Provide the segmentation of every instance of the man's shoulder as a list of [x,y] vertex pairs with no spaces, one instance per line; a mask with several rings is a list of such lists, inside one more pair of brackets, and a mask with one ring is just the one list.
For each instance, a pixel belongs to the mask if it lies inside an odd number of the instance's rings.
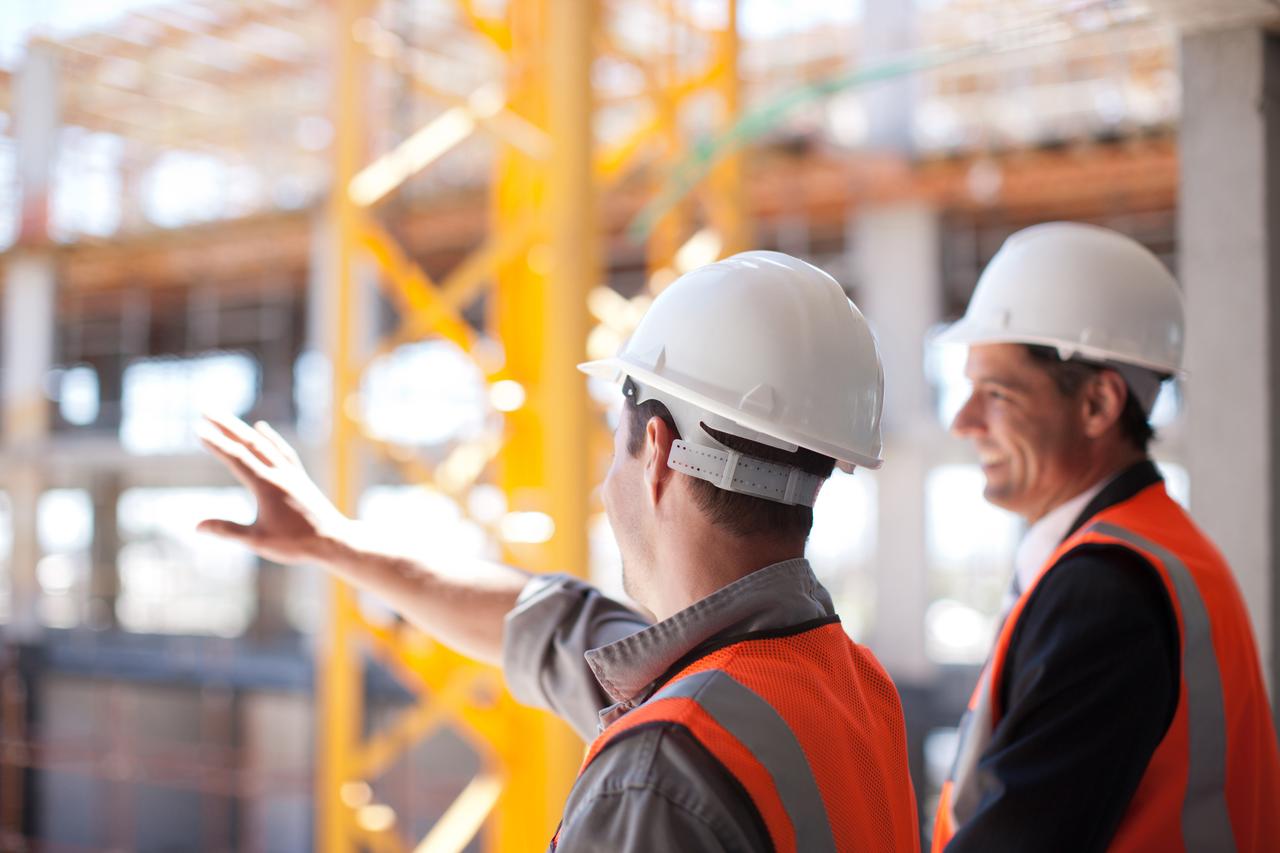
[[[587,812],[598,810],[640,810],[652,812],[653,820],[665,820],[672,809],[683,814],[682,819],[696,821],[717,836],[755,841],[763,830],[763,823],[740,783],[688,729],[676,723],[660,722],[640,726],[618,737],[602,750],[577,780],[565,810],[566,822],[579,823]],[[750,844],[744,849],[757,849]]]
[[596,757],[582,775],[579,783],[596,790],[616,790],[628,787],[658,788],[664,791],[683,793],[688,790],[704,790],[728,773],[719,760],[684,726],[676,722],[660,721],[638,726],[614,738]]
[[1064,596],[1096,602],[1110,609],[1122,609],[1122,605],[1144,601],[1162,608],[1170,605],[1159,573],[1153,563],[1137,550],[1122,544],[1107,542],[1087,542],[1077,545],[1059,556],[1032,592],[1032,600]]

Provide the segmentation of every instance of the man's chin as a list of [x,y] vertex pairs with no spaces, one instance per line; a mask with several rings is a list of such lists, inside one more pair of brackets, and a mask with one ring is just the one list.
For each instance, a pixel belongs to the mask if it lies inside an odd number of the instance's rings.
[[1015,511],[1013,504],[1013,496],[1009,493],[1008,489],[999,483],[993,483],[989,478],[984,489],[983,496],[986,501],[996,507],[1010,511]]

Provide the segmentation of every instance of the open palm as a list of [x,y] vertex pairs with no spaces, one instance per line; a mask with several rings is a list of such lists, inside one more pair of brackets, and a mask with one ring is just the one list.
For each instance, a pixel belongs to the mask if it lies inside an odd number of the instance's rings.
[[350,523],[307,475],[295,450],[268,424],[260,421],[253,427],[233,415],[205,414],[206,421],[197,431],[202,444],[222,461],[255,498],[257,505],[257,518],[252,524],[246,525],[220,519],[206,519],[197,526],[198,530],[242,543],[264,558],[287,564],[321,559]]

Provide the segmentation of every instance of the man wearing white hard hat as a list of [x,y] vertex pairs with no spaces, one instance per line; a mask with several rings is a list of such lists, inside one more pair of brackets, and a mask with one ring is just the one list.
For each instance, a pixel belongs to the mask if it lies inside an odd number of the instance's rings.
[[847,638],[826,592],[803,557],[816,495],[835,465],[879,467],[883,378],[875,341],[860,313],[830,276],[799,260],[775,252],[750,252],[689,272],[662,292],[618,356],[582,365],[584,372],[620,383],[625,396],[602,498],[622,556],[624,586],[645,616],[566,576],[530,576],[504,565],[468,566],[462,571],[379,550],[317,491],[286,444],[265,423],[252,428],[232,418],[214,418],[202,439],[256,495],[260,512],[253,526],[210,520],[201,529],[241,541],[265,557],[284,562],[317,562],[358,587],[376,593],[418,626],[465,653],[501,666],[516,698],[555,711],[592,744],[551,847],[563,851],[755,851],[916,850],[919,834],[900,703],[892,682],[870,653]]
[[1280,841],[1280,759],[1248,615],[1227,563],[1186,513],[1170,499],[1147,449],[1153,434],[1148,421],[1160,384],[1180,372],[1183,337],[1182,297],[1173,278],[1151,252],[1122,234],[1083,224],[1048,223],[1013,234],[983,272],[965,316],[938,337],[939,344],[966,344],[972,393],[951,426],[979,452],[987,501],[1021,515],[1030,525],[1020,546],[1001,628],[961,725],[958,752],[939,805],[932,847],[949,851],[1050,850],[1198,851],[1275,850]]

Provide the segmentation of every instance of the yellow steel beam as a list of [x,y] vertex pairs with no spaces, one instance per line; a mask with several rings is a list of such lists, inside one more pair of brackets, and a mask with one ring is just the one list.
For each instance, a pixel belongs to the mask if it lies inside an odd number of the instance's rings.
[[455,675],[452,683],[442,690],[431,693],[429,702],[417,704],[400,712],[393,721],[369,738],[356,753],[353,762],[353,771],[361,778],[377,778],[404,752],[433,732],[449,719],[451,709],[467,699],[472,680],[469,673],[466,678]]
[[[655,94],[659,131],[664,159],[668,165],[680,162],[685,151],[684,136],[680,120],[681,101],[678,96],[677,59],[677,29],[675,16],[676,0],[661,0],[667,26],[665,49],[658,53],[656,76],[662,86]],[[668,273],[674,268],[676,252],[689,236],[690,227],[689,200],[679,200],[657,220],[649,239],[647,257],[651,284],[657,271]],[[655,192],[668,177],[660,171],[655,177]]]
[[[356,508],[355,448],[361,440],[395,462],[408,479],[430,481],[445,494],[459,496],[491,469],[513,509],[550,515],[555,530],[545,544],[507,544],[507,558],[532,568],[586,574],[591,414],[583,381],[573,368],[583,358],[589,325],[588,295],[601,281],[597,194],[656,141],[669,163],[686,147],[678,113],[685,99],[712,86],[720,93],[727,123],[737,107],[734,5],[710,66],[690,77],[676,77],[674,41],[644,68],[656,106],[654,120],[597,157],[592,141],[593,94],[590,82],[599,0],[509,0],[502,25],[480,18],[467,0],[459,0],[463,15],[506,53],[507,77],[489,91],[506,91],[505,121],[555,141],[553,145],[529,145],[501,132],[492,190],[493,235],[437,285],[351,197],[365,133],[359,101],[363,56],[351,32],[369,0],[337,0],[334,177],[329,213],[336,234],[333,351],[334,387],[332,482],[338,505],[349,514]],[[409,630],[372,625],[363,618],[349,589],[334,582],[330,627],[319,660],[320,756],[316,801],[318,847],[327,851],[406,849],[393,810],[372,800],[367,782],[389,766],[397,755],[447,720],[478,748],[485,768],[416,849],[428,853],[461,849],[487,819],[489,850],[525,850],[531,838],[550,837],[581,754],[581,744],[549,716],[519,707],[502,688],[498,675]],[[489,328],[505,351],[505,364],[484,366],[486,375],[513,379],[527,391],[526,405],[506,414],[505,437],[459,444],[434,468],[407,449],[361,435],[355,414],[360,369],[370,363],[358,349],[354,266],[358,252],[374,261],[402,314],[400,326],[377,352],[429,335],[450,340],[479,359],[478,335],[460,313],[492,281]],[[369,739],[361,739],[359,641],[422,699]],[[711,175],[707,215],[726,246],[741,240],[740,195],[741,165],[728,159]],[[387,160],[381,190],[355,194],[358,202],[375,200],[422,165],[445,142],[420,135],[400,161]],[[686,206],[661,226],[650,256],[668,266],[689,228]],[[670,0],[662,0],[674,34],[681,9]],[[471,124],[495,107],[466,104]]]
[[595,163],[596,175],[601,184],[605,186],[613,184],[625,174],[627,169],[634,163],[640,153],[650,148],[655,134],[660,129],[660,122],[656,114],[648,117],[637,126],[632,132],[597,155]]
[[[526,121],[508,109],[504,108],[489,116],[477,116],[479,128],[495,136],[498,140],[519,148],[532,157],[544,157],[549,155],[552,141],[542,129]],[[411,63],[408,74],[415,90],[431,99],[442,102],[450,107],[468,107],[468,98],[443,89],[423,75],[414,71]]]
[[[360,0],[337,0],[335,4],[334,123],[334,171],[328,213],[336,235],[331,299],[332,397],[329,485],[338,509],[353,516],[358,486],[355,480],[354,459],[357,430],[347,414],[347,402],[358,391],[358,377],[352,370],[356,304],[353,259],[358,224],[346,189],[360,162],[362,144],[359,97],[359,71],[352,27],[366,4]],[[352,815],[339,797],[343,784],[351,779],[350,759],[359,735],[361,685],[351,638],[357,608],[353,592],[336,578],[329,583],[330,598],[329,627],[318,652],[317,683],[319,712],[317,730],[319,746],[316,803],[318,848],[327,853],[346,853],[351,847]]]
[[[553,519],[555,532],[542,546],[509,546],[508,557],[536,569],[586,574],[588,404],[583,381],[573,367],[584,355],[587,328],[586,293],[598,280],[599,223],[595,219],[591,134],[591,59],[596,2],[577,0],[515,0],[508,4],[508,19],[513,38],[508,87],[511,107],[528,120],[546,127],[556,144],[549,162],[536,161],[509,147],[501,152],[494,179],[494,228],[499,231],[538,209],[546,224],[546,242],[501,265],[493,302],[493,326],[507,353],[504,375],[520,383],[529,394],[524,406],[508,415],[507,443],[496,461],[497,476],[514,510],[546,512]],[[581,745],[559,722],[530,712],[517,712],[508,697],[499,702],[513,712],[513,726],[498,734],[497,755],[508,776],[488,835],[496,851],[528,849],[531,839],[550,838],[581,753]]]
[[430,279],[387,233],[369,218],[363,217],[359,234],[360,244],[377,263],[380,269],[395,286],[389,293],[422,330],[430,329],[467,351],[474,345],[474,335],[469,325],[457,313],[455,308],[443,299]]
[[[435,313],[414,312],[406,314],[395,331],[376,346],[366,365],[406,344],[418,341],[437,330],[435,317],[441,312],[454,315],[480,294],[484,285],[492,280],[499,265],[507,262],[516,255],[528,252],[536,229],[535,217],[527,215],[522,221],[494,234],[450,272],[434,290],[439,303]],[[457,337],[445,335],[465,349],[470,349],[472,344],[462,344]],[[388,238],[389,251],[400,252],[398,246]],[[458,316],[458,322],[465,324]]]
[[[753,243],[747,209],[743,178],[743,155],[740,149],[736,149],[716,164],[709,177],[710,199],[708,203],[711,222],[720,235],[722,257],[749,249]],[[737,14],[738,0],[723,0],[726,4],[726,27],[717,37],[717,59],[713,83],[720,96],[722,112],[720,117],[722,126],[726,128],[732,126],[741,111],[738,57],[740,51]]]
[[[365,43],[369,58],[376,61],[390,63],[395,72],[407,78],[414,90],[432,100],[440,102],[451,108],[459,108],[471,114],[478,127],[523,150],[531,156],[542,157],[549,153],[551,142],[544,130],[527,122],[500,104],[493,110],[475,110],[475,99],[439,87],[423,70],[423,66],[433,61],[432,55],[421,49],[408,44],[372,19],[368,19]],[[471,20],[477,20],[476,16],[464,16]]]
[[527,214],[522,218],[506,224],[504,228],[493,235],[479,248],[454,269],[441,283],[442,299],[457,311],[474,298],[483,284],[492,279],[496,269],[514,256],[528,252],[537,229],[537,222],[533,215]]
[[473,0],[458,0],[460,11],[476,31],[486,37],[497,49],[505,54],[510,52],[512,45],[512,35],[509,27],[502,21],[479,14],[476,10]]
[[477,127],[476,117],[468,107],[451,107],[405,140],[392,150],[364,168],[352,178],[348,189],[353,202],[361,206],[370,206],[382,200],[410,178],[419,173],[470,136]]

